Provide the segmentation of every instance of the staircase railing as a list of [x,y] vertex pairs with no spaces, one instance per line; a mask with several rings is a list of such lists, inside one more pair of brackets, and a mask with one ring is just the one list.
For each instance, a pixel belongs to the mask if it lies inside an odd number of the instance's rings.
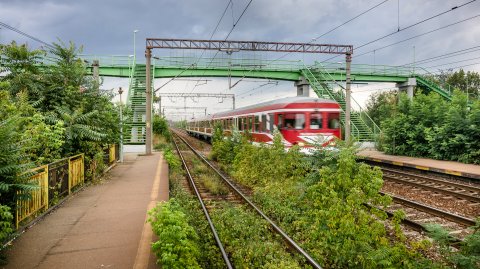
[[[368,131],[373,135],[373,139],[375,140],[381,132],[380,128],[362,108],[354,98],[350,98],[357,106],[359,110],[358,113],[359,113],[358,117],[360,121],[364,124]],[[327,72],[320,66],[313,66],[323,75],[325,75],[327,80],[332,81],[339,86],[344,91],[334,92],[330,89],[323,89],[322,94],[326,92],[330,98],[338,102],[345,101],[345,96],[344,92],[345,88],[335,80],[331,74]],[[307,75],[308,79],[314,80],[314,84],[319,85],[323,88],[328,87],[326,84],[324,85],[320,82],[318,80],[314,73],[312,72],[311,68],[305,65],[303,70]],[[351,119],[351,124],[352,128],[350,132],[360,138],[361,131]],[[364,117],[363,119],[361,115],[365,115],[368,123],[364,121]],[[334,96],[337,94],[338,96]]]
[[131,64],[130,62],[130,67],[129,84],[129,89],[127,97],[127,104],[131,105],[131,99],[133,92],[133,85],[134,75],[136,64],[134,60],[132,60]]

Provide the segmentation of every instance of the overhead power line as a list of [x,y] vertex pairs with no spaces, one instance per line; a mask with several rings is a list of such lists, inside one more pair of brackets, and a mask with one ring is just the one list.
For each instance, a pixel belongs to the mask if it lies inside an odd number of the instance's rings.
[[250,0],[249,2],[244,9],[241,14],[235,22],[232,27],[230,31],[225,38],[226,41],[231,34],[235,28],[238,24],[238,23],[241,19],[245,13],[246,11],[249,7],[253,0]]
[[[459,6],[455,6],[445,11],[434,15],[417,22],[410,25],[404,28],[400,29],[396,31],[370,41],[363,44],[357,47],[355,47],[355,51],[361,48],[381,40],[406,30],[419,25],[432,19],[448,13],[470,4],[476,1],[477,0],[472,0],[470,1],[465,3]],[[334,56],[323,61],[321,62],[325,62],[333,59],[339,56]],[[379,49],[374,49],[376,50],[369,51],[368,53],[378,50]],[[359,58],[359,55],[355,56]]]
[[367,42],[355,48],[359,49],[363,47],[376,42],[383,39],[398,33],[399,32],[409,29],[423,23],[435,18],[453,11],[457,9],[472,3],[476,1],[477,0],[472,0],[459,6],[455,6],[450,9],[432,16],[415,23],[391,33],[383,36],[374,40]]
[[20,30],[5,23],[1,22],[0,21],[0,26],[4,27],[5,28],[15,32],[33,40],[42,44],[50,48],[54,48],[52,45],[41,40],[40,39],[30,35]]
[[[321,35],[315,38],[312,38],[310,42],[306,44],[311,44],[320,38],[334,31],[342,26],[347,24],[352,21],[369,12],[383,4],[389,1],[390,0],[385,0],[381,2],[357,15],[352,18],[333,28]],[[273,63],[282,59],[288,55],[292,53],[293,52],[288,52],[270,62]],[[247,71],[243,77],[238,81],[235,84],[239,83],[242,79],[246,77],[246,75],[256,69],[252,68],[251,69]],[[258,88],[256,88],[251,89],[254,90]]]
[[420,34],[414,36],[397,42],[392,43],[388,45],[377,48],[374,50],[369,51],[355,56],[357,58],[364,55],[368,54],[372,52],[380,50],[399,44],[407,41],[413,39],[444,29],[461,23],[480,17],[480,13],[479,15],[473,16],[466,19],[461,20],[454,23],[449,24],[442,27],[437,28],[433,30]]
[[465,62],[469,61],[476,60],[480,59],[480,57],[476,57],[474,58],[466,59],[452,62],[440,64],[432,66],[424,67],[427,69],[433,68],[441,66],[449,65],[458,63]]
[[[174,77],[169,80],[156,89],[155,89],[154,93],[155,93],[162,88],[167,85],[171,82],[177,78],[182,74],[188,70],[193,66],[197,64],[206,51],[207,50],[203,50],[199,58],[197,59],[196,59],[195,63],[189,66],[183,70]],[[231,3],[232,4],[233,4],[232,1],[229,1],[215,27],[210,36],[210,39],[208,40],[212,40],[212,39],[225,15]]]
[[368,9],[352,18],[335,27],[321,35],[312,39],[312,42],[314,42],[320,38],[332,32],[350,22],[365,14],[383,4],[389,1],[390,0],[385,0]]
[[412,62],[398,66],[399,67],[407,66],[415,64],[423,64],[441,60],[448,58],[454,57],[470,53],[480,50],[480,46],[475,46],[466,49],[458,50],[453,52],[447,53],[440,55],[423,59],[418,61]]

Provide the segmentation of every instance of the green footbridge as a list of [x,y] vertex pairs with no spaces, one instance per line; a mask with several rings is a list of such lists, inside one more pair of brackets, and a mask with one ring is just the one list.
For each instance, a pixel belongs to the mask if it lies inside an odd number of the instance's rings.
[[[345,111],[345,96],[343,83],[346,78],[345,65],[337,63],[317,63],[310,65],[306,65],[301,61],[273,60],[269,61],[258,59],[208,58],[166,57],[152,60],[152,79],[186,77],[228,77],[251,78],[291,81],[307,80],[318,97],[336,100]],[[104,57],[106,58],[92,57],[100,61],[99,72],[100,76],[113,77],[130,77],[130,87],[127,102],[133,115],[126,125],[125,144],[144,144],[145,138],[145,108],[146,98],[145,94],[146,82],[145,64],[132,63],[122,58]],[[351,83],[361,82],[366,83],[373,82],[406,83],[414,77],[416,81],[416,86],[420,87],[426,91],[434,91],[450,101],[451,91],[450,87],[441,87],[429,79],[429,74],[425,69],[407,67],[352,64],[351,69]],[[376,136],[380,134],[380,129],[362,109],[354,109],[351,114],[351,134],[359,141],[374,141]],[[342,112],[343,123],[345,116]],[[357,103],[353,99],[352,104]],[[88,68],[91,73],[92,68]]]

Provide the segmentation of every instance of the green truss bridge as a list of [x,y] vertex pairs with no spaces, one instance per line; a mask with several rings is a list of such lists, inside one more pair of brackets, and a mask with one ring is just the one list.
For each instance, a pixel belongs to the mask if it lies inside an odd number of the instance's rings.
[[[186,77],[232,77],[265,79],[289,81],[306,81],[319,97],[336,100],[345,111],[345,96],[342,83],[347,79],[344,65],[337,63],[316,63],[307,65],[300,61],[271,60],[257,59],[213,58],[165,57],[163,58],[154,58],[152,62],[152,79]],[[94,59],[99,60],[99,75],[106,77],[126,77],[130,79],[130,88],[127,103],[132,108],[133,116],[128,124],[125,137],[125,144],[143,144],[145,140],[145,109],[146,69],[145,64],[133,63],[129,57],[115,56],[105,57],[83,56],[84,60],[90,62]],[[412,86],[412,82],[427,91],[434,91],[447,99],[451,99],[451,89],[439,86],[430,80],[426,70],[419,68],[372,65],[352,64],[351,69],[351,83],[362,82],[387,82],[399,85]],[[351,115],[352,134],[358,141],[373,141],[376,135],[380,133],[379,127],[362,110],[355,110]],[[89,66],[89,72],[93,73],[93,68]]]

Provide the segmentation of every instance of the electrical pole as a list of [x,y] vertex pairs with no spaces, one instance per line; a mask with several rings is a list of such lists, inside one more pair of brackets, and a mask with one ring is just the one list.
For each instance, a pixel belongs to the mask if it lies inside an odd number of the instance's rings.
[[145,143],[146,149],[146,155],[151,155],[152,151],[152,130],[151,126],[152,112],[152,96],[151,73],[151,49],[147,47],[146,52],[146,139]]
[[351,53],[347,53],[346,56],[346,98],[345,119],[345,140],[347,143],[350,142],[351,138],[351,123],[350,119],[351,109],[351,62],[352,58],[351,57]]
[[99,60],[93,60],[92,66],[93,70],[93,72],[92,70],[95,86],[96,90],[99,91],[99,82],[100,84],[99,75]]
[[119,156],[120,162],[123,163],[123,122],[122,105],[123,107],[122,100],[122,94],[123,92],[122,87],[119,87],[118,94],[119,92],[120,100],[120,139]]

